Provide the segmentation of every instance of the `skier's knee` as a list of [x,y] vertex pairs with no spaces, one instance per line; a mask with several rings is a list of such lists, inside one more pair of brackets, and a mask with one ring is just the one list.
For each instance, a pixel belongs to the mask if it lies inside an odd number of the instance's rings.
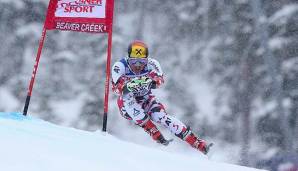
[[165,111],[165,109],[163,105],[162,104],[155,101],[154,101],[150,110],[152,113],[157,112]]
[[148,115],[143,115],[145,116],[141,119],[135,120],[135,123],[141,127],[143,127],[150,119]]
[[155,113],[153,112],[159,112],[163,109],[161,107],[157,106],[153,108],[152,107],[151,112]]

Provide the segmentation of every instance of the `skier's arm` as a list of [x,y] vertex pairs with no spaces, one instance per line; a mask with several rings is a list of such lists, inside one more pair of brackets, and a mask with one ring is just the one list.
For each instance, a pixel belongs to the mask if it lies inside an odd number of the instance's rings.
[[124,73],[125,75],[125,67],[121,62],[117,62],[113,65],[112,70],[112,89],[115,93],[120,94],[122,94],[123,88],[125,84],[126,79],[125,78]]
[[148,77],[152,79],[152,87],[150,88],[154,89],[159,88],[164,82],[163,73],[160,65],[158,61],[154,59],[150,59],[149,63],[151,71],[149,72]]

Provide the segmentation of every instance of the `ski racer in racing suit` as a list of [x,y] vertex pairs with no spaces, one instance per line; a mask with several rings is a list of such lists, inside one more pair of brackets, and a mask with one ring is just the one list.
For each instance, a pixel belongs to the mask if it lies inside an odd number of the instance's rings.
[[146,131],[155,141],[164,145],[168,145],[170,141],[165,139],[154,123],[158,123],[164,126],[175,135],[192,146],[205,154],[208,154],[209,146],[206,142],[197,136],[183,123],[179,120],[167,114],[164,107],[155,97],[150,90],[158,88],[164,83],[163,74],[159,62],[156,60],[148,57],[149,54],[147,45],[141,41],[133,41],[128,48],[128,56],[123,58],[115,63],[112,68],[112,90],[119,95],[117,102],[121,115],[125,118],[132,121]]

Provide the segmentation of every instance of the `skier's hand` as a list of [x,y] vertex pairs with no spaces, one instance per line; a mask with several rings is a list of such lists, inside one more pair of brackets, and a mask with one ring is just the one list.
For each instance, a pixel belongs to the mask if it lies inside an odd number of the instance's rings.
[[151,79],[147,77],[142,77],[140,78],[135,78],[126,83],[126,87],[127,91],[135,93],[142,91],[149,91],[151,89],[152,83],[152,79]]
[[150,89],[153,81],[151,78],[144,76],[140,79],[143,80],[141,82],[143,83],[141,83],[143,87],[147,87],[145,88]]
[[126,86],[129,91],[131,92],[135,92],[138,88],[139,87],[141,82],[137,79],[132,79],[131,81],[127,82]]
[[158,74],[156,71],[153,70],[149,72],[148,76],[151,80],[152,78],[152,87],[150,88],[155,89],[157,88],[164,83],[163,75]]

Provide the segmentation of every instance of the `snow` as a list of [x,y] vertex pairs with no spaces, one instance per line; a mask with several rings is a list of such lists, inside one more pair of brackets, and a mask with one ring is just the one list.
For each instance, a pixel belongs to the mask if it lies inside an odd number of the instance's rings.
[[282,49],[288,42],[289,41],[285,38],[281,37],[275,37],[271,39],[268,43],[269,43],[269,47],[274,50],[277,49]]
[[168,147],[150,148],[139,145],[133,143],[120,140],[110,134],[99,131],[93,132],[88,132],[60,126],[29,116],[25,117],[18,113],[0,113],[0,135],[1,139],[0,144],[0,166],[1,170],[10,171],[17,171],[21,170],[26,171],[64,171],[68,170],[75,171],[80,171],[84,170],[89,171],[129,171],[134,170],[143,171],[147,170],[162,171],[170,170],[174,171],[182,170],[195,171],[199,170],[210,171],[253,171],[258,169],[256,169],[211,161],[205,156],[199,153],[195,156],[170,152],[171,145]]
[[39,39],[41,34],[42,26],[42,24],[40,23],[30,23],[32,24],[28,24],[18,29],[16,34],[19,36],[24,36],[29,34],[29,35],[33,36],[37,39]]
[[74,123],[76,119],[79,115],[80,110],[83,105],[80,99],[80,97],[78,98],[74,98],[73,100],[65,101],[60,101],[53,103],[53,106],[55,106],[57,112],[60,113],[59,117],[60,117],[63,123],[59,123],[62,125],[69,126],[73,123]]
[[8,111],[12,111],[16,109],[18,105],[18,101],[17,100],[7,89],[8,88],[0,87],[0,110],[3,106]]
[[24,3],[20,1],[16,1],[6,0],[1,0],[2,4],[3,3],[11,4],[18,8],[20,8],[24,7]]
[[287,22],[287,18],[288,20],[292,15],[293,14],[298,11],[298,5],[296,4],[288,4],[290,5],[286,5],[281,9],[274,14],[274,15],[269,18],[269,22],[273,23],[277,22],[276,23],[281,25]]

